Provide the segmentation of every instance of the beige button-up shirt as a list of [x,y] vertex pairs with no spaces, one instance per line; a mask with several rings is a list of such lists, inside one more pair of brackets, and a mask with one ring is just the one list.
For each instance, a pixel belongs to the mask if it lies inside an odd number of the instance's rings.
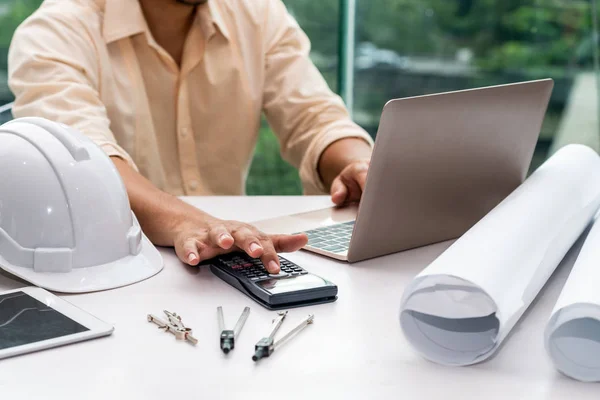
[[9,53],[9,84],[16,97],[14,116],[39,116],[65,123],[83,132],[110,155],[122,157],[160,188],[175,195],[235,195],[244,193],[246,178],[257,139],[262,111],[278,137],[283,158],[299,169],[306,193],[320,193],[325,189],[317,171],[319,157],[328,145],[344,137],[360,137],[372,144],[370,137],[350,119],[341,99],[333,93],[309,58],[309,41],[280,0],[212,0],[199,7],[185,44],[181,67],[153,39],[137,0],[46,0],[39,9],[17,29]]

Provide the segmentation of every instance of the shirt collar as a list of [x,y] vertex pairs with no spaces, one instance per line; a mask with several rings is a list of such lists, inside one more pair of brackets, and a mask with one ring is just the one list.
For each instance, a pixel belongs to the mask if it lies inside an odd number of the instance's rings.
[[138,0],[99,0],[104,6],[103,36],[107,44],[133,35],[145,32],[148,28],[140,6]]
[[226,39],[230,40],[229,31],[225,22],[222,16],[222,11],[216,0],[208,0],[206,6],[201,7],[200,11],[203,16],[202,20],[206,21],[207,25],[212,26],[213,30],[216,27]]
[[[96,0],[97,5],[104,9],[103,36],[107,44],[137,34],[148,32],[148,27],[138,0]],[[198,14],[201,18],[201,23],[207,38],[214,34],[217,29],[229,40],[229,32],[225,23],[222,17],[222,12],[217,4],[216,0],[209,0],[205,6],[200,6]]]

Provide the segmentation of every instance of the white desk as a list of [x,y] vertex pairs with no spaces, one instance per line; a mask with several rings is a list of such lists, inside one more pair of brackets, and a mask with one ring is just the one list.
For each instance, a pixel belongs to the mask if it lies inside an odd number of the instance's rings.
[[[187,267],[179,263],[171,249],[161,249],[166,267],[158,276],[132,286],[98,293],[68,296],[69,301],[115,325],[116,329],[111,337],[0,361],[0,399],[104,399],[256,399],[260,398],[299,399],[538,399],[599,399],[600,387],[571,381],[554,371],[544,351],[542,337],[543,328],[568,271],[568,264],[554,276],[536,303],[516,327],[497,356],[485,363],[465,368],[442,367],[423,360],[409,347],[401,332],[398,321],[398,308],[403,289],[412,277],[448,247],[445,243],[352,265],[336,262],[303,252],[290,255],[290,259],[337,284],[340,297],[336,303],[292,310],[282,328],[282,334],[309,313],[315,313],[315,323],[272,356],[256,364],[251,361],[254,343],[267,332],[274,314],[264,309],[214,276],[210,271]],[[329,206],[328,199],[323,197],[302,198],[296,197],[227,198],[189,198],[194,204],[220,217],[249,221]],[[160,331],[146,321],[147,313],[160,313],[165,308],[181,314],[200,341],[196,348]],[[233,352],[226,356],[219,350],[216,311],[218,305],[224,306],[227,325],[233,326],[244,306],[251,306],[252,312]],[[18,288],[24,284],[0,276],[0,289]]]

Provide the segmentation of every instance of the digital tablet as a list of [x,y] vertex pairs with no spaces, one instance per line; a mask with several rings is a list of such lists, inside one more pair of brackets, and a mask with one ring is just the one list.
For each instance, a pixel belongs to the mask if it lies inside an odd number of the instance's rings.
[[40,288],[34,287],[27,287],[0,293],[0,359],[82,341],[108,335],[114,331],[113,327],[62,299]]

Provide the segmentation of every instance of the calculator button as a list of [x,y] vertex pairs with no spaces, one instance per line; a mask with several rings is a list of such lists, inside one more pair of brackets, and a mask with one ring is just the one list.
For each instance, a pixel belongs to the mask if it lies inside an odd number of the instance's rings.
[[251,267],[254,265],[251,263],[246,263],[242,265],[245,267]]
[[301,274],[298,272],[294,272],[290,274],[293,276],[297,276]]
[[296,272],[298,272],[302,271],[302,268],[298,267],[296,267],[292,269]]
[[289,276],[289,274],[281,270],[279,274],[269,274],[269,277],[274,278],[284,278]]
[[309,273],[307,271],[303,271],[299,273],[301,274],[299,275],[305,275]]
[[261,278],[254,276],[249,279],[252,281],[256,281],[260,279],[261,279]]
[[264,279],[268,277],[269,276],[262,274],[264,275],[259,275],[258,278],[260,279]]

